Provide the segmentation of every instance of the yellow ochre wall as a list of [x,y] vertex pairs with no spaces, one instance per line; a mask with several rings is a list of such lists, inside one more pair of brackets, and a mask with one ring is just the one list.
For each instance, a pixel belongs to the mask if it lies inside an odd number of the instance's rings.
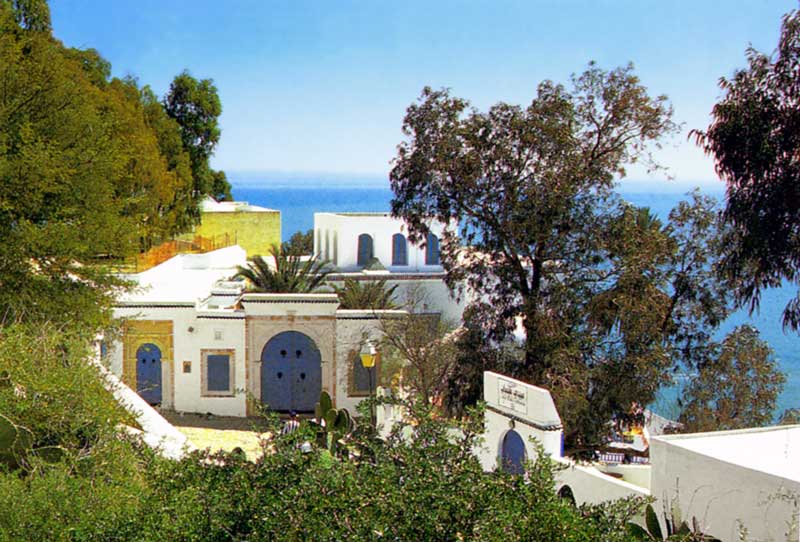
[[[123,326],[123,381],[130,387],[136,390],[137,373],[136,352],[140,346],[147,343],[155,344],[161,351],[162,356],[161,360],[162,366],[166,365],[171,367],[173,360],[173,322],[169,320],[162,321],[150,320],[129,320]],[[170,375],[172,370],[170,367]]]
[[201,216],[201,224],[196,227],[193,235],[211,238],[228,233],[232,241],[245,249],[249,258],[255,255],[269,256],[271,244],[281,244],[281,219],[279,211],[257,212],[241,212],[204,212]]

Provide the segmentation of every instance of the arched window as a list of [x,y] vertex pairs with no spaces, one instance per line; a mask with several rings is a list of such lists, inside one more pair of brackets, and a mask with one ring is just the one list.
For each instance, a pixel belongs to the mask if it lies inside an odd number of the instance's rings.
[[434,233],[428,233],[426,241],[426,246],[425,265],[440,265],[440,258],[439,239]]
[[372,259],[374,254],[373,249],[373,238],[368,234],[361,234],[358,238],[357,265],[363,267]]
[[392,265],[400,266],[404,266],[408,265],[407,250],[407,242],[405,236],[399,233],[393,235],[392,240]]
[[560,498],[565,500],[573,506],[576,506],[576,502],[573,491],[571,489],[569,485],[564,485],[559,489],[558,494]]
[[526,455],[524,442],[519,434],[512,429],[507,432],[503,439],[501,447],[501,467],[507,473],[519,475],[524,473],[524,464],[526,459]]

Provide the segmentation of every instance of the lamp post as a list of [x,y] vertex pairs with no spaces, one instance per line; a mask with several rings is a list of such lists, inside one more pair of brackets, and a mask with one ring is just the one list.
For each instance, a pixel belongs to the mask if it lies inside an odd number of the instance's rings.
[[368,375],[370,406],[370,422],[372,427],[375,428],[375,419],[373,407],[373,376],[372,372],[374,368],[377,356],[377,350],[373,343],[368,339],[363,345],[360,352],[360,357],[362,365],[367,371]]

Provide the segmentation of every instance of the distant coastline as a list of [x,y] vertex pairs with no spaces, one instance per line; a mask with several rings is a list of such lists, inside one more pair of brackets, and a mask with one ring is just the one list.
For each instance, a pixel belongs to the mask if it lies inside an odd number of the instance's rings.
[[[372,173],[303,172],[261,171],[228,171],[227,175],[235,189],[281,189],[285,188],[302,189],[338,188],[389,189],[388,174]],[[705,193],[716,195],[720,197],[724,194],[724,185],[721,181],[713,179],[698,180],[636,179],[627,178],[618,182],[617,191],[624,193],[645,193],[684,194],[698,188]]]

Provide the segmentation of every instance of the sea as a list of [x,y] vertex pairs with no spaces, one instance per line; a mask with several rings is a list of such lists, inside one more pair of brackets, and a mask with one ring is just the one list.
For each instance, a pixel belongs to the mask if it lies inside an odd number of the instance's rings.
[[[387,182],[359,179],[272,178],[260,179],[251,176],[239,182],[232,176],[233,196],[237,200],[281,211],[282,235],[284,241],[297,231],[304,232],[313,228],[313,216],[315,212],[380,212],[389,210],[392,193]],[[775,411],[776,419],[785,409],[800,407],[800,333],[783,329],[781,322],[783,308],[797,294],[797,286],[787,285],[781,288],[768,290],[763,293],[759,311],[751,314],[745,308],[734,313],[723,323],[718,332],[720,338],[739,325],[748,324],[758,329],[762,338],[768,342],[774,351],[774,356],[787,379],[783,392],[778,399]],[[621,196],[634,205],[647,207],[665,222],[671,209],[680,201],[689,197],[688,193],[692,188],[691,184],[674,185],[639,183],[626,183],[617,188]],[[677,375],[677,385],[663,391],[651,408],[662,415],[675,418],[679,410],[677,400],[681,392],[681,384],[689,379],[691,375]],[[722,201],[724,192],[720,185],[700,185],[700,191]]]

